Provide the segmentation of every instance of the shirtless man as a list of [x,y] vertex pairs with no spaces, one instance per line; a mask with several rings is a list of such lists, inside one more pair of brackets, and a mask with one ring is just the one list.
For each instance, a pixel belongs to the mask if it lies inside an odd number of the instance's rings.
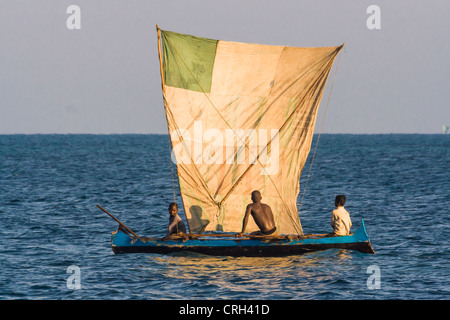
[[250,234],[265,235],[272,235],[276,233],[276,228],[273,214],[271,208],[267,204],[261,203],[262,196],[259,191],[255,190],[252,194],[251,198],[253,202],[247,206],[244,218],[243,223],[242,231],[235,236],[242,237],[245,232],[248,223],[249,215],[251,214],[256,224],[261,230]]

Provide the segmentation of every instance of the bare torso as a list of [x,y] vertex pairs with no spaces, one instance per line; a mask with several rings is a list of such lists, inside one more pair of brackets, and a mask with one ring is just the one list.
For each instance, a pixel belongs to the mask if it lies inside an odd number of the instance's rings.
[[261,233],[268,235],[273,234],[276,230],[274,216],[270,207],[270,206],[261,202],[262,197],[261,196],[260,191],[256,190],[252,192],[252,199],[253,203],[247,205],[246,210],[243,221],[242,231],[236,235],[240,238],[245,232],[248,222],[249,217],[251,214],[256,224],[259,228]]
[[260,229],[260,230],[264,232],[272,229],[275,227],[275,223],[273,215],[271,208],[267,205],[262,203],[252,203],[247,206],[247,210],[250,210],[250,212],[256,224]]

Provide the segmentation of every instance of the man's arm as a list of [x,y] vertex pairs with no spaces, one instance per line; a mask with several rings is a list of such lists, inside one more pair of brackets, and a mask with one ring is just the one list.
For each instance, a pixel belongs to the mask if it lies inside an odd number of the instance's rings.
[[331,216],[331,220],[330,224],[333,229],[337,228],[336,227],[336,222],[337,218],[335,213],[334,212],[333,210]]
[[251,205],[248,205],[246,209],[245,215],[243,221],[243,225],[241,233],[239,233],[238,232],[237,237],[242,237],[242,236],[245,232],[246,227],[248,223],[248,221],[251,211]]

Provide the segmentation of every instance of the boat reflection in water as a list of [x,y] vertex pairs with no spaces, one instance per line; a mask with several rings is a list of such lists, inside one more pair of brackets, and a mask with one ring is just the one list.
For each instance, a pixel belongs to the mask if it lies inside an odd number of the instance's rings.
[[[194,294],[191,298],[203,298],[208,299],[219,296],[225,299],[244,298],[248,295],[258,299],[291,299],[314,298],[318,294],[324,294],[323,290],[333,288],[342,296],[348,288],[351,280],[360,287],[365,285],[364,273],[358,276],[359,267],[352,262],[360,253],[353,251],[338,249],[323,250],[301,255],[295,255],[283,257],[219,257],[187,252],[164,255],[152,254],[146,255],[147,264],[141,264],[139,268],[146,269],[149,278],[159,285],[152,287],[151,292],[153,296],[158,295],[158,287],[165,286],[161,291],[162,298],[186,299],[185,293],[179,286],[180,282],[192,288],[199,287],[198,296]],[[355,270],[355,279],[345,279],[345,274],[350,270]],[[158,278],[154,279],[156,273]]]

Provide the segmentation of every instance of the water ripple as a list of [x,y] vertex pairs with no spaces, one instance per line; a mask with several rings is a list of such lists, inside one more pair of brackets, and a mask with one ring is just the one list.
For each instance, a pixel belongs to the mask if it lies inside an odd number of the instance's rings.
[[[166,206],[173,199],[167,135],[0,135],[0,211],[3,226],[0,241],[1,268],[0,281],[0,299],[315,299],[449,299],[449,226],[448,211],[450,204],[448,184],[450,171],[448,167],[450,140],[448,136],[428,135],[322,135],[300,214],[304,231],[308,233],[327,232],[335,194],[347,194],[347,207],[356,229],[364,218],[376,255],[369,255],[343,250],[329,250],[297,256],[270,258],[214,257],[196,254],[146,254],[114,255],[110,247],[110,237],[117,224],[94,206],[100,203],[140,235],[163,236],[167,227]],[[81,290],[69,290],[67,268],[72,265],[79,266],[81,273]],[[368,288],[369,266],[379,266],[381,288],[373,290]],[[301,197],[306,178],[305,173],[301,179]],[[177,202],[182,202],[177,189]]]

